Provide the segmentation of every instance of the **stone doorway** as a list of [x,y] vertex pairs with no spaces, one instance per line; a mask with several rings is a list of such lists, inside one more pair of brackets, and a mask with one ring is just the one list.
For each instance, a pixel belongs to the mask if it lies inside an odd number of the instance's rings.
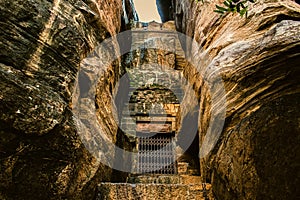
[[[176,149],[176,144],[178,129],[178,123],[180,120],[180,106],[179,101],[173,91],[165,88],[159,85],[152,85],[138,88],[133,90],[130,87],[129,98],[129,103],[125,106],[129,110],[124,109],[122,116],[121,126],[130,140],[135,146],[134,150],[137,154],[132,159],[132,168],[133,174],[177,174],[177,167],[176,163],[177,157],[175,149]],[[180,89],[174,88],[175,91]]]

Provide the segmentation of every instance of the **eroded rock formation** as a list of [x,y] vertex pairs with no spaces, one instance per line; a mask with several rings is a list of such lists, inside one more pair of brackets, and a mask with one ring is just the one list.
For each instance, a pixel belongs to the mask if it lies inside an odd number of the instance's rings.
[[[224,85],[226,93],[226,113],[225,124],[219,140],[211,153],[201,160],[201,174],[207,181],[211,181],[214,193],[218,199],[296,199],[299,194],[298,186],[299,182],[299,138],[300,128],[299,124],[300,78],[299,58],[300,46],[300,6],[292,1],[259,1],[250,7],[247,18],[242,18],[237,14],[230,13],[223,16],[213,12],[216,3],[221,5],[221,1],[198,3],[194,1],[177,1],[176,10],[176,27],[184,33],[195,39],[203,47],[197,50],[192,46],[186,46],[187,53],[199,60],[198,69],[202,69],[204,76],[197,74],[194,66],[190,65],[184,68],[184,73],[199,94],[200,108],[199,134],[201,146],[208,128],[212,108],[218,108],[218,104],[211,105],[212,96],[206,81],[209,77],[218,76],[215,69],[219,69]],[[217,96],[221,100],[224,96]],[[217,113],[212,117],[219,117]]]
[[[106,38],[117,34],[121,29],[122,2],[114,0],[110,1],[95,1],[65,0],[43,1],[4,1],[0,2],[1,33],[0,50],[1,60],[0,77],[1,83],[0,108],[1,112],[0,119],[0,161],[0,199],[91,199],[95,193],[90,192],[99,180],[110,180],[112,170],[105,166],[98,163],[88,152],[80,140],[72,118],[72,111],[71,99],[74,88],[74,84],[81,60],[100,42]],[[116,60],[109,68],[106,81],[99,88],[97,101],[98,107],[111,107],[109,97],[120,72],[120,60]],[[108,135],[116,141],[117,124],[110,122],[112,117],[109,108],[99,113],[100,122],[106,129]],[[118,43],[116,47],[112,53],[118,53]],[[133,16],[132,11],[127,17]]]
[[[200,151],[204,140],[211,135],[205,135],[209,126],[212,108],[217,111],[213,117],[218,117],[219,104],[212,104],[213,97],[204,78],[218,76],[215,69],[219,70],[226,93],[216,98],[226,99],[226,113],[225,122],[220,138],[211,152],[201,160],[200,168],[203,179],[212,183],[212,189],[217,199],[296,199],[299,195],[299,122],[300,88],[299,84],[300,72],[299,64],[300,34],[300,6],[292,1],[259,1],[250,7],[247,19],[231,13],[221,16],[213,12],[216,2],[197,3],[188,0],[171,2],[160,11],[164,21],[175,15],[176,29],[195,39],[203,48],[196,48],[181,41],[188,56],[192,56],[199,61],[198,71],[205,72],[205,77],[196,72],[195,66],[184,64],[181,58],[176,61],[195,90],[200,103],[199,120]],[[104,39],[114,35],[127,28],[131,18],[138,18],[133,10],[129,9],[133,2],[128,0],[123,3],[117,0],[107,1],[56,0],[52,1],[22,1],[0,0],[1,33],[0,48],[0,91],[0,181],[0,199],[92,199],[95,194],[94,189],[100,181],[112,181],[112,170],[100,163],[87,151],[79,136],[74,124],[71,101],[76,77],[82,60]],[[120,131],[112,115],[114,109],[110,98],[123,71],[120,59],[116,59],[108,68],[104,78],[98,85],[95,105],[99,122],[108,137],[120,146],[124,145],[124,138],[119,137]],[[126,42],[131,40],[129,35],[115,43],[111,53],[118,54],[126,48]],[[79,79],[89,82],[89,72],[85,71]],[[183,120],[197,120],[197,116],[186,115],[181,116]],[[170,23],[163,26],[174,26]],[[185,100],[189,101],[189,93]],[[126,16],[121,10],[126,10]]]
[[159,14],[161,18],[161,20],[163,23],[169,21],[169,20],[173,20],[173,14],[174,2],[176,1],[172,0],[156,0],[156,4],[158,9]]

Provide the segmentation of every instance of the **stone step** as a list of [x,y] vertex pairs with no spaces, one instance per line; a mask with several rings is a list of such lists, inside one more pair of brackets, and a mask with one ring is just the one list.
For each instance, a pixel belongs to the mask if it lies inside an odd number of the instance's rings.
[[181,184],[182,182],[182,180],[180,176],[176,175],[160,175],[150,174],[148,175],[132,175],[132,176],[128,178],[128,183],[138,183],[149,184],[153,183],[158,184]]
[[204,190],[200,187],[195,189],[191,185],[183,184],[141,184],[119,183],[102,183],[98,185],[97,200],[171,200],[175,199],[180,200],[213,200],[213,198],[210,190]]
[[151,118],[158,117],[176,117],[174,113],[169,114],[164,112],[160,113],[153,113],[145,112],[133,111],[129,112],[127,111],[123,111],[122,113],[122,117],[124,117],[128,119],[129,119],[130,116],[134,121],[134,117],[138,117],[142,118],[143,117],[153,117]]
[[131,175],[128,179],[128,183],[141,183],[148,184],[146,183],[169,184],[179,184],[198,185],[202,185],[202,181],[200,176],[182,175],[171,175],[153,174],[147,174],[143,175]]
[[180,175],[182,182],[180,183],[185,184],[202,184],[202,181],[200,176],[183,175]]
[[[171,94],[170,92],[169,96],[173,96],[174,95],[178,97],[181,97],[183,95],[184,91],[182,89],[178,88],[168,88],[171,90]],[[151,91],[147,92],[144,94],[145,96],[149,95],[151,98],[151,94],[153,97],[158,96],[166,93],[164,92],[166,91],[162,90],[156,89],[156,91]],[[128,95],[129,99],[133,99],[137,97],[141,97],[141,96],[137,94],[141,93],[134,89],[130,89]]]

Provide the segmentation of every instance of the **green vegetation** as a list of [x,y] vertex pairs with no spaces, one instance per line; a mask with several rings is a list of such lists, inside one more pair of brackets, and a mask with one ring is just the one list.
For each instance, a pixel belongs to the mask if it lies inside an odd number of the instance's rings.
[[[253,3],[256,1],[254,0],[226,0],[222,3],[225,5],[219,6],[221,5],[216,5],[216,10],[213,10],[218,13],[223,14],[230,12],[237,12],[242,16],[246,16],[247,18],[248,5],[249,3]],[[199,0],[196,0],[196,2],[199,2]],[[200,1],[204,2],[204,0],[202,0]]]

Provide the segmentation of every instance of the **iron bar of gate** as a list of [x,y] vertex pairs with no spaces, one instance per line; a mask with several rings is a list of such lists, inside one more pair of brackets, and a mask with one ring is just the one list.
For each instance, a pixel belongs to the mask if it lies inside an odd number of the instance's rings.
[[148,173],[155,174],[153,173],[168,174],[172,174],[176,173],[175,157],[173,141],[172,137],[169,135],[165,135],[159,134],[161,135],[157,135],[150,137],[142,137],[138,139],[138,173]]

